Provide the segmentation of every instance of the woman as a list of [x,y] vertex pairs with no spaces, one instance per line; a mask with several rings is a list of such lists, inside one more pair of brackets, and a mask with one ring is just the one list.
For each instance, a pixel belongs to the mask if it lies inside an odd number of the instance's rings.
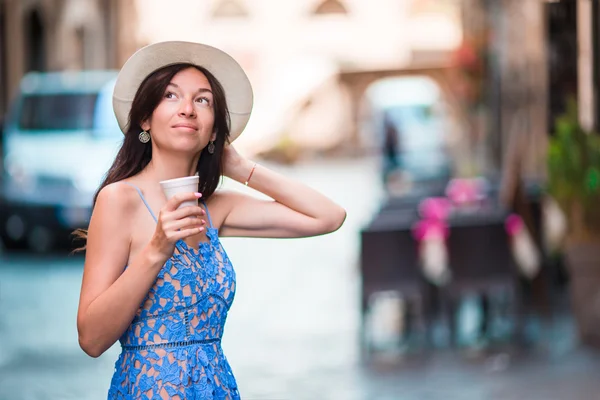
[[[114,109],[126,139],[94,200],[94,208],[87,234],[86,255],[77,322],[80,346],[89,356],[98,357],[119,339],[122,347],[109,392],[109,399],[239,399],[236,383],[220,344],[227,313],[232,303],[236,287],[234,270],[219,240],[220,236],[287,238],[314,236],[338,230],[345,218],[345,210],[317,192],[241,157],[229,143],[239,135],[247,123],[252,105],[252,91],[246,75],[237,63],[222,51],[200,44],[181,42],[165,42],[148,46],[135,53],[125,64],[117,79],[113,99]],[[200,178],[198,193],[179,194],[167,201],[159,185],[159,181],[197,174]],[[215,191],[222,175],[246,184],[270,197],[268,201],[229,191]],[[200,199],[200,205],[177,208],[183,201]]]

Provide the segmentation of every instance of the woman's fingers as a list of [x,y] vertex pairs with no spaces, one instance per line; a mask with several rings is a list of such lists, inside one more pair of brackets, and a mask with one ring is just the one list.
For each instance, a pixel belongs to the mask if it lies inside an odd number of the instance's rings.
[[190,229],[185,229],[180,231],[176,231],[178,232],[172,236],[175,241],[199,234],[203,231],[203,228],[188,228]]
[[164,211],[173,211],[177,210],[181,203],[188,201],[197,201],[201,197],[200,193],[191,192],[189,193],[178,193],[176,194],[168,200],[164,207]]
[[187,218],[197,218],[202,219],[206,213],[201,207],[197,206],[189,206],[178,209],[174,211],[168,211],[166,206],[160,213],[159,218],[161,225],[164,228],[171,225],[171,223],[180,220]]
[[166,224],[164,228],[167,231],[177,231],[186,229],[191,228],[197,228],[199,227],[204,228],[205,224],[206,224],[205,220],[197,218],[192,217],[189,217],[173,221]]
[[203,208],[198,206],[188,206],[177,210],[170,213],[170,220],[177,220],[185,218],[185,217],[194,216],[202,217],[206,214]]
[[188,206],[179,208],[181,204],[186,201],[197,201],[201,195],[198,193],[178,193],[170,199],[161,210],[159,218],[159,230],[162,231],[162,236],[168,243],[173,243],[181,239],[201,233],[205,230],[206,221],[202,218],[207,214],[201,206]]

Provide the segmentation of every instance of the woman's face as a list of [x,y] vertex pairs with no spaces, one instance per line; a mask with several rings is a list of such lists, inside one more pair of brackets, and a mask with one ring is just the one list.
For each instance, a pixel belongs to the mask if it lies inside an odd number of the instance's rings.
[[213,96],[209,82],[205,75],[195,68],[191,67],[177,73],[167,87],[161,101],[152,114],[151,118],[142,124],[142,129],[150,132],[154,145],[161,149],[198,154],[210,141],[216,139],[213,131],[214,119]]

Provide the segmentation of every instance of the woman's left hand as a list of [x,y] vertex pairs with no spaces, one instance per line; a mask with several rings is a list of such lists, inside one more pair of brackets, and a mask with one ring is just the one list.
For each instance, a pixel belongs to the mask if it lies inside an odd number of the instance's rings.
[[251,163],[239,154],[232,145],[226,144],[224,148],[223,155],[223,171],[224,175],[230,178],[240,182],[244,181],[246,179],[251,167],[247,166]]
[[346,216],[345,210],[322,194],[309,187],[262,166],[255,168],[256,164],[242,156],[230,145],[225,145],[223,153],[223,175],[242,184],[247,182],[250,188],[265,195],[267,199],[234,190],[221,192],[223,215],[220,231],[221,236],[286,238],[315,236],[335,231],[343,224]]

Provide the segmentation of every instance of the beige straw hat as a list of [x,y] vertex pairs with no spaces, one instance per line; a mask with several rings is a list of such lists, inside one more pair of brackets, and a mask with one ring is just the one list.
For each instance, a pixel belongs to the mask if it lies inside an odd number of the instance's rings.
[[230,133],[230,141],[235,140],[241,133],[249,120],[253,104],[253,92],[249,79],[239,64],[230,56],[221,50],[204,44],[179,41],[169,41],[149,45],[135,52],[125,63],[118,75],[113,94],[113,108],[120,127],[124,134],[127,130],[130,109],[135,95],[143,80],[150,74],[158,69],[168,65],[179,63],[189,63],[203,67],[210,71],[223,86],[231,120]]

